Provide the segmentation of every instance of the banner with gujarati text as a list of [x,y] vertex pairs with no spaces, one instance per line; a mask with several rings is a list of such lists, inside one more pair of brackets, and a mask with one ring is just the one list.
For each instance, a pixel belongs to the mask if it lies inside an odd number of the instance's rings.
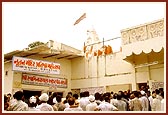
[[46,86],[50,86],[48,87],[53,86],[55,86],[59,88],[67,88],[67,79],[61,78],[47,77],[35,75],[26,74],[22,74],[22,84],[33,85]]
[[31,59],[27,58],[17,57],[13,56],[12,65],[12,69],[15,71],[30,72],[36,73],[51,74],[60,74],[60,64],[52,62],[40,60]]

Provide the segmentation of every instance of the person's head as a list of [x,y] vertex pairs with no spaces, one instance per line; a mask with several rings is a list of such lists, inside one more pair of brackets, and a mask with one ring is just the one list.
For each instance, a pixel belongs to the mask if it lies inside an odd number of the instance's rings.
[[68,95],[72,96],[72,92],[68,92]]
[[6,111],[9,106],[8,99],[7,95],[4,95],[4,111],[5,109]]
[[110,97],[106,96],[104,100],[106,101],[104,102],[109,102],[110,104]]
[[70,106],[74,105],[75,101],[75,100],[72,96],[68,98],[68,102]]
[[156,89],[155,91],[158,96],[160,92],[159,89]]
[[104,101],[104,97],[102,93],[100,96],[100,100],[99,98],[100,101]]
[[164,89],[163,88],[159,88],[160,93],[164,92]]
[[9,94],[8,92],[7,97],[11,98],[11,96],[12,96],[10,92]]
[[141,85],[140,90],[144,90],[145,88],[146,87],[142,86]]
[[117,99],[117,93],[114,93],[113,98],[113,99]]
[[161,96],[164,100],[164,92],[161,92]]
[[35,102],[37,102],[37,98],[35,96],[31,96],[29,99],[29,107],[36,107],[37,103]]
[[148,92],[146,93],[148,97],[152,94],[151,93],[150,91],[146,91]]
[[18,91],[13,95],[14,99],[18,100],[22,100],[24,96],[23,92],[22,91]]
[[92,95],[89,96],[89,101],[92,102],[96,101],[95,100],[95,97]]
[[78,99],[79,95],[78,97],[78,94],[73,94],[73,97],[76,99]]
[[80,98],[84,97],[84,92],[81,92],[80,94]]
[[8,98],[7,95],[4,95],[4,103],[7,103],[8,102]]
[[134,96],[138,98],[139,97],[139,93],[136,91],[132,94],[134,94]]
[[56,99],[59,104],[62,100],[62,97],[59,95],[57,95]]
[[134,93],[131,93],[130,95],[130,99],[134,99],[135,97]]
[[47,102],[49,98],[50,97],[46,94],[48,93],[43,93],[39,98],[40,101],[43,102]]
[[57,96],[57,92],[54,92],[52,95],[53,98]]
[[156,98],[156,93],[153,93],[152,96],[152,98]]
[[95,100],[99,100],[100,98],[100,93],[98,92],[94,94],[95,98]]
[[85,97],[89,97],[89,91],[85,91],[84,93]]
[[121,100],[122,97],[119,93],[117,96],[117,100]]

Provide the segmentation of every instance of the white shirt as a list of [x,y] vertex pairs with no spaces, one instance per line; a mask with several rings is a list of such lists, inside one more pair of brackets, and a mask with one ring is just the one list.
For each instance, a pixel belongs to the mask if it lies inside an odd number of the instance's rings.
[[28,111],[40,111],[40,109],[38,109],[35,107],[29,107]]
[[149,109],[149,102],[146,96],[142,96],[142,97],[138,99],[141,101],[142,107],[142,111],[148,111]]
[[161,111],[164,111],[164,106],[165,100],[163,98],[161,101]]
[[161,103],[160,99],[156,98],[155,99],[154,97],[153,102],[151,107],[152,111],[161,111]]
[[97,108],[101,110],[102,111],[113,111],[118,109],[113,105],[107,102],[102,102]]
[[86,106],[86,111],[94,111],[96,109],[97,105],[97,103],[96,102],[92,102]]
[[117,102],[117,99],[111,99],[110,102],[112,104],[115,106]]
[[9,107],[9,111],[28,111],[28,107],[27,103],[26,103],[21,100],[15,100]]
[[149,98],[148,96],[148,98],[150,102],[150,107],[152,105],[153,101],[153,99],[151,95]]
[[90,102],[88,98],[89,97],[82,97],[79,102],[79,106],[81,107],[83,111],[86,111],[86,107]]
[[127,111],[127,106],[126,102],[125,102],[122,100],[117,100],[117,102],[115,106],[115,108],[116,106],[118,110],[121,111]]
[[53,107],[50,105],[46,103],[43,103],[39,105],[35,108],[40,109],[40,111],[54,111]]
[[72,108],[68,107],[69,108],[65,108],[64,111],[83,111],[81,107]]

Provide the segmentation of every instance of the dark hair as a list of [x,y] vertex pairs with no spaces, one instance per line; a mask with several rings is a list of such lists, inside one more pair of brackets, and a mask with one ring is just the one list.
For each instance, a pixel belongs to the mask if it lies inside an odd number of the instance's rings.
[[56,99],[58,103],[60,103],[62,98],[60,95],[57,95]]
[[72,92],[67,92],[69,93],[67,94],[72,96]]
[[80,98],[84,97],[84,92],[81,92],[80,94]]
[[73,97],[76,99],[78,99],[79,95],[78,97],[78,94],[73,94]]
[[139,97],[139,93],[136,91],[135,90],[134,95],[135,97]]
[[118,94],[117,96],[117,100],[121,100],[122,96]]
[[102,93],[100,96],[100,101],[103,101],[104,99],[104,97]]
[[113,99],[117,99],[117,94],[116,92],[113,96]]
[[75,101],[76,100],[72,97],[71,96],[68,100],[69,105],[74,105]]
[[18,100],[22,100],[23,96],[24,96],[22,91],[17,91],[13,96],[14,98]]
[[84,94],[85,97],[89,97],[89,91],[85,91]]
[[6,95],[11,97],[12,96],[11,93],[9,93]]
[[161,92],[161,97],[164,98],[164,92]]
[[157,89],[155,90],[156,94],[159,94],[161,92]]
[[53,98],[57,96],[57,92],[54,92],[52,95]]
[[4,103],[7,103],[8,102],[8,98],[5,94],[4,96]]
[[95,100],[99,100],[100,98],[100,93],[99,92],[95,93],[94,97],[95,95]]
[[105,97],[105,102],[109,102],[110,101],[110,97],[106,96]]

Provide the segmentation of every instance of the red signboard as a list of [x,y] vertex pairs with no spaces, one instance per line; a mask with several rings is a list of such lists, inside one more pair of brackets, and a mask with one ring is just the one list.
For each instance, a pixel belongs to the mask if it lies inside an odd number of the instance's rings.
[[45,86],[50,86],[48,87],[53,86],[60,88],[67,88],[67,79],[59,78],[51,77],[47,77],[35,75],[26,74],[22,74],[22,84],[36,85]]

